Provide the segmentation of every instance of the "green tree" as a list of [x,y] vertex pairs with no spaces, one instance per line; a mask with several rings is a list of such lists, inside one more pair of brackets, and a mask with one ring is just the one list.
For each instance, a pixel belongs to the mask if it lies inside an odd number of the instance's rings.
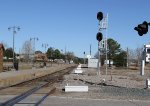
[[54,54],[54,50],[51,46],[49,49],[48,47],[47,53],[46,53],[48,58],[51,59],[55,56],[52,55]]
[[7,48],[4,52],[4,57],[7,57],[7,60],[9,58],[13,58],[13,49],[11,48]]
[[73,60],[75,64],[79,64],[79,63],[83,64],[84,62],[84,58],[74,57],[74,60]]
[[116,54],[113,60],[115,65],[115,66],[119,67],[122,66],[126,66],[127,64],[126,65],[127,61],[127,52],[122,50],[119,54]]
[[61,53],[57,48],[54,52],[54,58],[56,59],[60,59],[61,57]]
[[[120,53],[121,48],[120,50],[120,44],[118,44],[118,42],[111,38],[109,38],[107,42],[108,50],[108,58],[109,60],[114,60],[115,55]],[[110,65],[110,61],[109,62],[109,67]]]

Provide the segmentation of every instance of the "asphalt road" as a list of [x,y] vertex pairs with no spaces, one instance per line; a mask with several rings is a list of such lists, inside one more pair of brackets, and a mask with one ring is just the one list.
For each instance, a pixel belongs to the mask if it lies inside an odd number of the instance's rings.
[[47,99],[45,100],[44,101],[41,105],[42,106],[150,106],[150,101],[136,100],[121,100],[105,99],[98,99],[82,98],[78,98],[62,97],[56,97],[52,96],[52,97],[45,98]]

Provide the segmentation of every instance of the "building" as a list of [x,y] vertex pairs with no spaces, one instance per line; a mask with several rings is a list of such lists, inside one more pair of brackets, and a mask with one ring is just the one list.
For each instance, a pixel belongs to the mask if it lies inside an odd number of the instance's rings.
[[3,70],[3,58],[4,48],[3,44],[0,43],[0,72],[4,71]]
[[146,63],[150,63],[150,44],[146,44],[145,46],[144,44],[144,58]]
[[43,53],[36,53],[35,56],[34,56],[36,61],[47,61],[48,59],[47,60],[47,55]]
[[92,58],[88,58],[88,68],[97,68],[98,66],[98,59]]

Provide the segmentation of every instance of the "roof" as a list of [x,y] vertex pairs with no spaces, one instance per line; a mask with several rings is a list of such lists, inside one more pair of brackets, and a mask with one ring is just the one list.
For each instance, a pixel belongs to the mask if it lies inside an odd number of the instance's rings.
[[144,47],[146,48],[150,48],[150,44],[145,44]]
[[0,48],[4,49],[3,50],[4,52],[5,49],[2,43],[0,43]]

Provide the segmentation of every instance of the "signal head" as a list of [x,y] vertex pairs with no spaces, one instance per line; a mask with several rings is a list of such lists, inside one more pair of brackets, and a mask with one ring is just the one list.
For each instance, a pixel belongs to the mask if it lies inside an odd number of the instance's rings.
[[103,39],[103,36],[101,32],[98,32],[96,37],[99,42]]
[[103,13],[102,12],[98,12],[97,14],[97,18],[100,22],[103,18]]

